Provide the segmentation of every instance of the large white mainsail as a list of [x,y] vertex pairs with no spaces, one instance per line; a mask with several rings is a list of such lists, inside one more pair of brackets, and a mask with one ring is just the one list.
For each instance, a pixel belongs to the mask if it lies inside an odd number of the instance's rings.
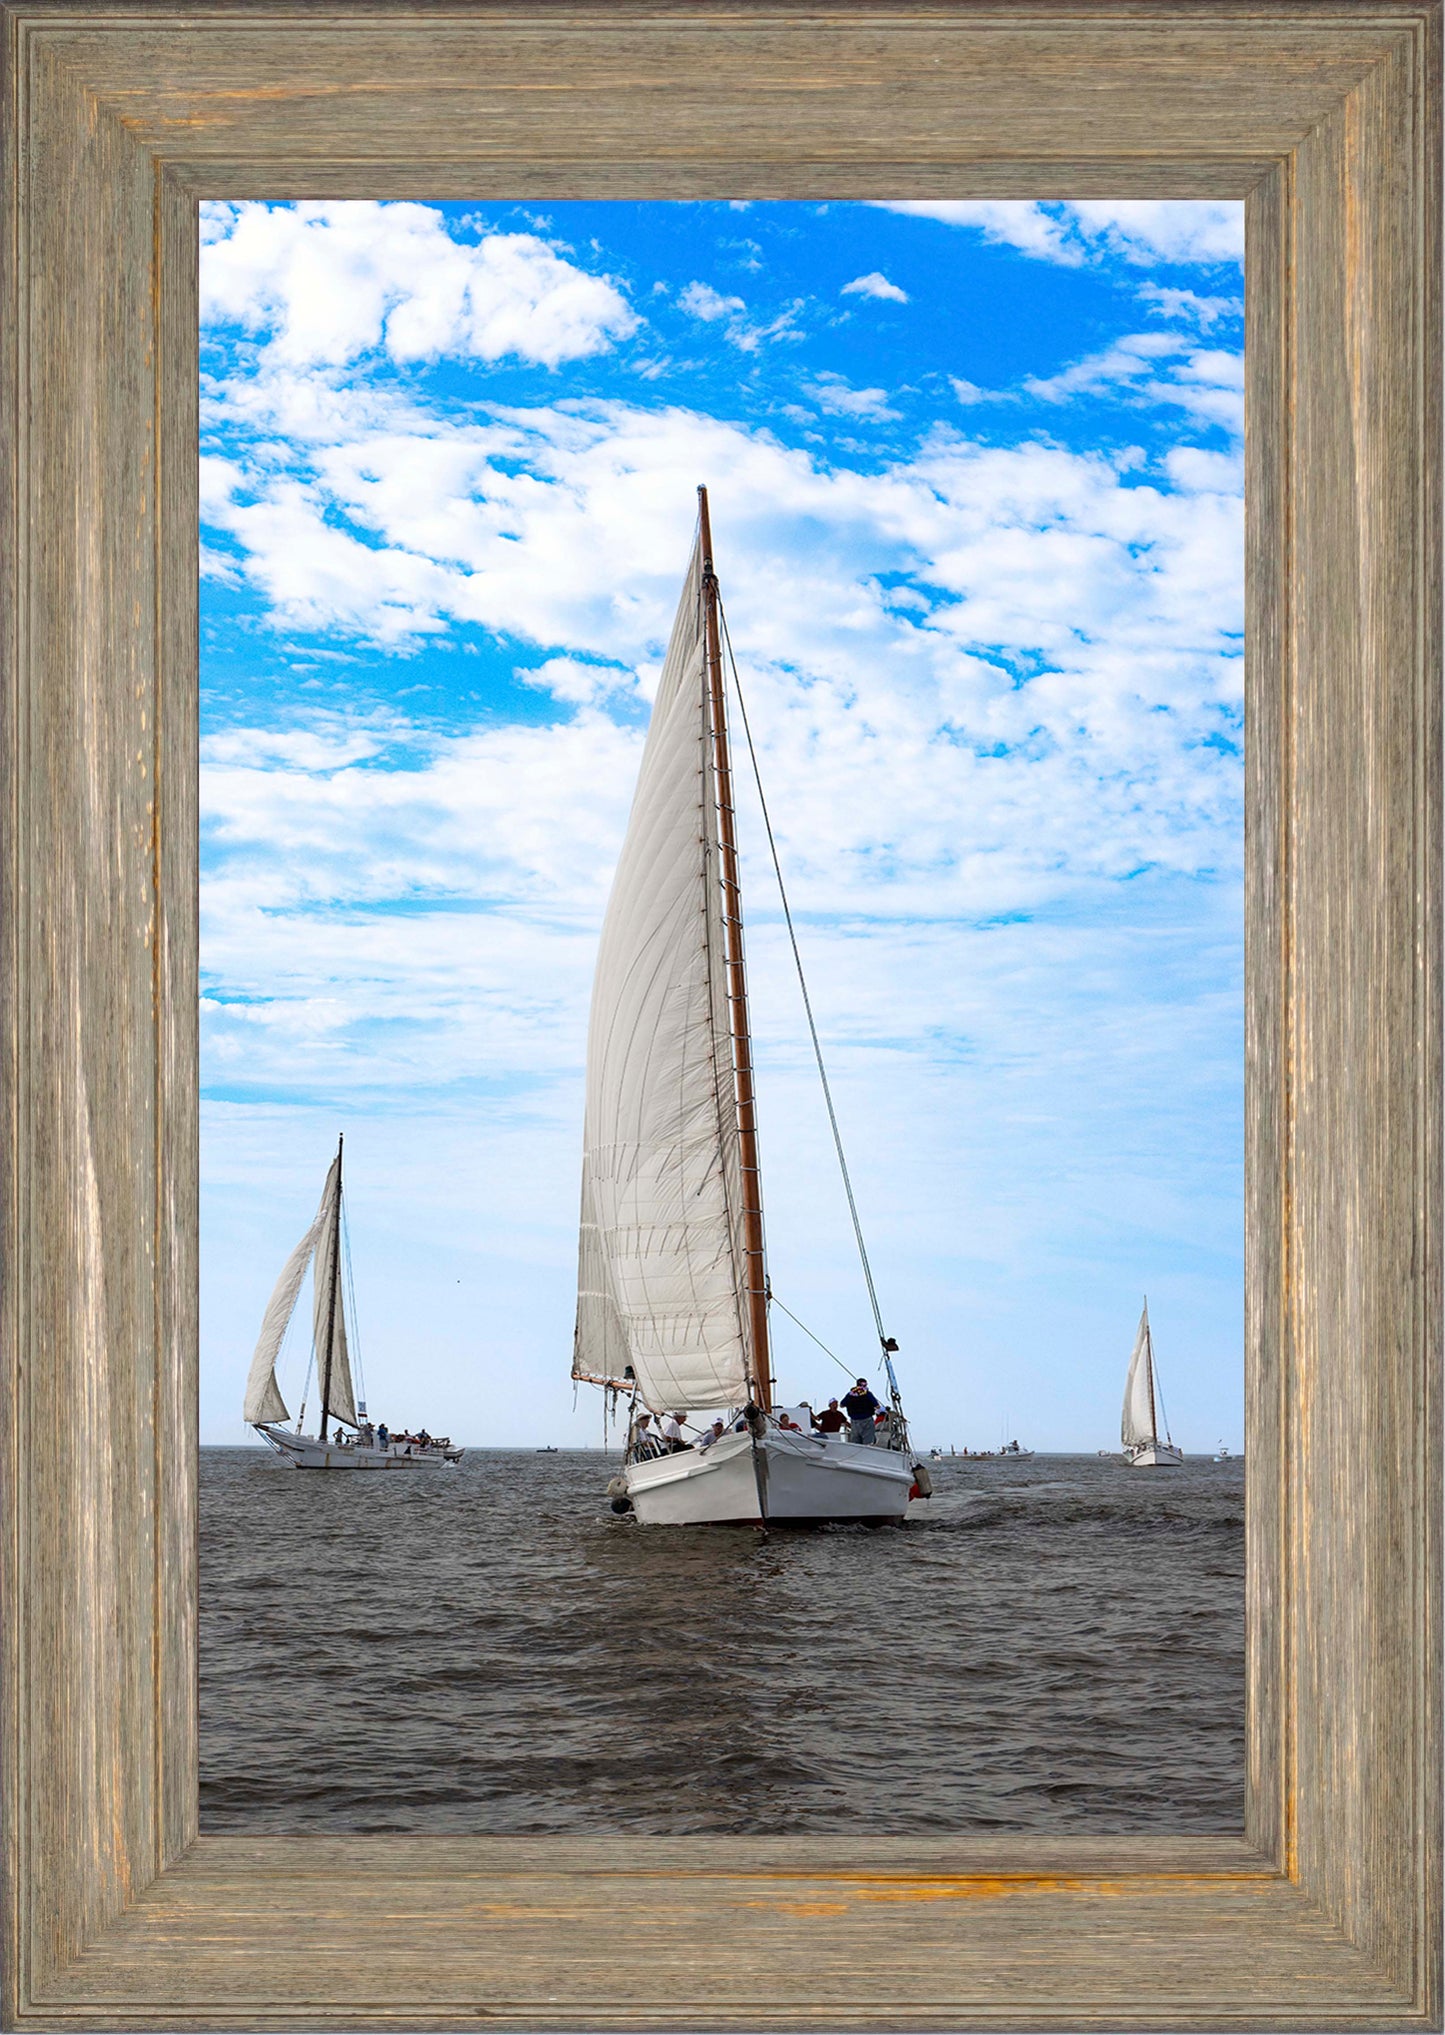
[[285,1263],[266,1309],[248,1376],[243,1411],[243,1419],[251,1424],[281,1421],[290,1417],[275,1377],[275,1366],[307,1271],[315,1258],[313,1332],[319,1385],[325,1382],[325,1348],[329,1326],[332,1340],[329,1404],[333,1415],[355,1426],[356,1418],[340,1283],[337,1278],[332,1306],[333,1269],[341,1163],[339,1154],[330,1167],[316,1217]]
[[[647,1525],[901,1519],[927,1482],[909,1444],[890,1359],[898,1344],[884,1335],[860,1234],[858,1242],[889,1383],[891,1418],[847,1439],[773,1407],[760,1177],[720,625],[706,489],[698,488],[698,535],[672,632],[599,950],[589,1032],[574,1377],[630,1389],[635,1400],[622,1472],[607,1487],[613,1510]],[[675,1432],[662,1443],[648,1433],[637,1400],[655,1412],[743,1408],[743,1419],[715,1421],[688,1447]]]
[[756,1368],[747,1306],[738,1105],[730,1031],[720,882],[716,779],[707,681],[701,532],[688,570],[655,700],[633,805],[601,936],[589,1026],[574,1377],[605,1383],[623,1382],[629,1369],[643,1401],[655,1411],[735,1405],[748,1398]]
[[1151,1446],[1158,1441],[1155,1385],[1151,1335],[1146,1301],[1141,1315],[1126,1380],[1121,1427],[1122,1440],[1126,1449]]

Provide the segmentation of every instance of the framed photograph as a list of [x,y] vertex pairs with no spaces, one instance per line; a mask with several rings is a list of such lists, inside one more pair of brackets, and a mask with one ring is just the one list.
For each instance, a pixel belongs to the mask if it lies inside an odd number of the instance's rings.
[[[4,1],[4,372],[8,518],[3,540],[3,2024],[14,2029],[1437,2028],[1441,2010],[1440,11],[1438,0],[958,0],[940,7]],[[1243,200],[1246,208],[1246,1402],[1247,1402],[1247,1811],[1239,1836],[204,1835],[197,1830],[198,882],[198,258],[200,207],[209,200]]]

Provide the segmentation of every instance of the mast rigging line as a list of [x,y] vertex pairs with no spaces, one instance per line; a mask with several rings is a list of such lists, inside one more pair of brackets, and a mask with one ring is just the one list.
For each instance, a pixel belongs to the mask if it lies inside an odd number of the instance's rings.
[[778,1306],[784,1314],[808,1336],[850,1379],[858,1375],[840,1358],[779,1299],[770,1283],[768,1294],[770,1302]]
[[353,1375],[353,1398],[359,1398],[358,1412],[366,1406],[366,1391],[362,1351],[354,1286],[353,1264],[349,1235],[349,1224],[343,1207],[341,1221],[342,1249],[342,1261],[344,1269],[344,1312],[347,1322],[348,1358]]
[[895,1398],[897,1394],[886,1334],[864,1238],[813,1011],[767,803],[723,603],[718,592],[717,607],[770,852],[810,1034],[862,1270],[879,1340]]

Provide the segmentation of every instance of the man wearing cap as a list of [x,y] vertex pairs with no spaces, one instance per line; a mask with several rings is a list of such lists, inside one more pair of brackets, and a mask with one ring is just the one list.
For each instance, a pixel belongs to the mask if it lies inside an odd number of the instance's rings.
[[867,1378],[859,1377],[851,1391],[842,1397],[842,1406],[850,1421],[850,1439],[854,1444],[873,1445],[875,1440],[875,1416],[882,1410],[880,1402],[868,1387]]
[[835,1397],[830,1399],[826,1410],[821,1414],[814,1414],[811,1419],[814,1429],[828,1435],[836,1435],[849,1424],[847,1416],[840,1409],[838,1399]]

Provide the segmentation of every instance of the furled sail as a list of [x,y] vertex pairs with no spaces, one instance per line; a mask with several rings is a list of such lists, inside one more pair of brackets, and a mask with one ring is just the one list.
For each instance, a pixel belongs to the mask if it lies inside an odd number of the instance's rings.
[[574,1376],[602,1383],[626,1380],[629,1369],[647,1406],[687,1410],[736,1404],[747,1397],[752,1354],[744,1291],[738,1108],[729,1026],[718,858],[718,820],[707,686],[701,546],[695,547],[668,648],[599,948],[589,1028]]
[[1151,1335],[1146,1304],[1141,1315],[1126,1381],[1121,1428],[1122,1441],[1126,1448],[1155,1444],[1157,1438]]
[[308,1268],[315,1259],[313,1330],[318,1390],[325,1379],[325,1349],[328,1323],[333,1334],[329,1402],[332,1415],[354,1426],[356,1418],[341,1290],[338,1280],[333,1317],[330,1297],[333,1279],[333,1256],[337,1231],[337,1202],[340,1191],[340,1157],[330,1167],[316,1217],[288,1258],[267,1305],[248,1376],[242,1417],[250,1424],[286,1420],[289,1413],[275,1378],[275,1366]]

